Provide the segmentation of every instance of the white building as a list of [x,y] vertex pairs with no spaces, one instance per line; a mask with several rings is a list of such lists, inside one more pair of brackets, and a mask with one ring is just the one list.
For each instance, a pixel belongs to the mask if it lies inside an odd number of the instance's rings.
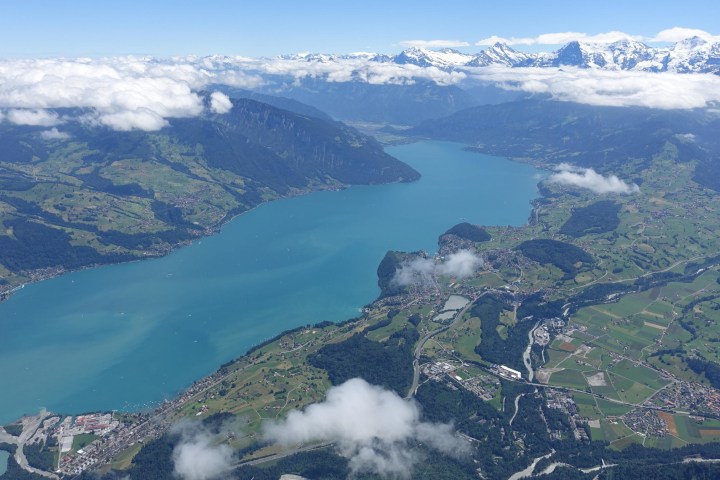
[[513,379],[520,380],[522,375],[519,371],[512,369],[504,365],[499,365],[498,369],[500,374],[501,374],[508,377]]

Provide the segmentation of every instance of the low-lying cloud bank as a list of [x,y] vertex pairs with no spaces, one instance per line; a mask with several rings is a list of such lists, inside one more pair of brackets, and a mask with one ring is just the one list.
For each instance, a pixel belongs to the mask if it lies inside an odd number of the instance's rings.
[[350,467],[353,473],[368,472],[389,476],[410,477],[413,465],[421,458],[414,447],[414,443],[420,443],[451,456],[458,457],[469,452],[468,444],[455,435],[451,425],[421,422],[419,406],[413,401],[405,401],[395,393],[369,384],[358,377],[328,390],[326,400],[309,406],[302,411],[292,411],[285,420],[266,424],[264,434],[266,439],[288,447],[296,444],[310,442],[333,442],[339,453],[350,460]]
[[[147,57],[119,57],[95,59],[33,59],[0,61],[0,119],[19,125],[55,126],[65,122],[51,109],[76,108],[90,110],[78,119],[87,124],[108,127],[114,130],[158,130],[168,125],[168,119],[199,116],[205,109],[199,92],[214,85],[223,85],[254,90],[268,81],[268,77],[281,76],[289,78],[291,82],[306,78],[321,78],[329,82],[359,81],[374,84],[410,84],[420,80],[432,81],[440,85],[452,85],[466,78],[464,72],[447,72],[437,68],[374,62],[361,55],[324,61],[323,56],[314,59],[298,57],[289,58],[255,59],[240,57],[181,57],[164,60]],[[223,93],[213,92],[210,101],[210,112],[225,113],[232,107]]]
[[400,286],[429,284],[433,282],[433,277],[438,275],[451,277],[459,279],[467,278],[475,273],[484,263],[481,257],[469,250],[464,249],[448,255],[441,264],[436,264],[433,259],[423,258],[417,258],[402,264],[395,274],[393,282]]
[[[55,128],[70,120],[81,120],[84,124],[101,126],[116,130],[158,130],[168,125],[168,119],[194,117],[208,111],[222,114],[229,111],[230,103],[218,92],[212,92],[213,86],[224,85],[253,90],[265,86],[269,90],[297,84],[305,79],[318,79],[328,82],[360,82],[375,85],[407,85],[427,81],[443,86],[457,85],[469,79],[495,84],[507,89],[548,95],[557,100],[609,106],[636,106],[670,109],[700,108],[720,103],[720,76],[711,74],[654,73],[639,71],[611,71],[565,67],[559,68],[459,67],[452,69],[396,63],[385,57],[360,53],[348,55],[298,55],[273,58],[255,58],[218,56],[159,59],[148,57],[117,57],[105,58],[0,60],[0,122]],[[412,43],[434,46],[464,43],[444,40],[412,41]],[[666,39],[689,32],[672,30],[662,33]],[[55,109],[80,109],[81,113],[55,113]],[[213,95],[209,103],[203,99],[205,92]]]
[[640,192],[638,184],[629,184],[614,175],[604,176],[589,168],[583,168],[570,165],[571,164],[562,163],[556,167],[556,172],[549,177],[547,181],[558,184],[578,187],[590,190],[599,194],[632,194]]
[[568,101],[599,106],[629,107],[634,106],[662,109],[684,109],[703,108],[720,102],[720,76],[712,74],[685,74],[668,72],[658,73],[635,71],[609,71],[569,67],[555,68],[527,68],[487,67],[477,70],[473,77],[498,85],[502,88],[536,94],[548,94],[555,100]]

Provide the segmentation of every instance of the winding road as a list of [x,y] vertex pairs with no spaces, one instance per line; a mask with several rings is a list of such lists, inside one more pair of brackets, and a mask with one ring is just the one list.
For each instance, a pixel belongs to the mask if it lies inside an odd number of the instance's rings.
[[405,398],[410,399],[414,397],[419,386],[420,372],[420,368],[419,359],[422,353],[424,346],[428,340],[452,327],[465,313],[474,303],[479,297],[473,299],[455,315],[453,321],[449,324],[432,331],[428,333],[420,339],[414,351],[413,369],[414,369],[412,384]]

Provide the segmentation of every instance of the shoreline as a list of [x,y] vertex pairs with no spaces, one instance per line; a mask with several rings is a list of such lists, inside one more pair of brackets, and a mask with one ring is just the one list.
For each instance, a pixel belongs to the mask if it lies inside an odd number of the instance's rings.
[[[139,409],[131,406],[128,410],[123,409],[118,411],[154,416],[167,411],[167,406],[181,400],[185,396],[189,395],[201,385],[207,382],[216,383],[212,380],[221,381],[221,371],[224,366],[237,362],[250,359],[252,353],[263,346],[299,329],[303,329],[313,325],[308,324],[289,329],[285,329],[278,333],[265,339],[250,347],[245,351],[234,356],[229,360],[221,365],[214,367],[205,374],[196,378],[171,394],[167,395],[164,400],[159,400],[154,404],[148,403],[146,408]],[[199,239],[219,232],[223,226],[247,212],[273,200],[279,200],[322,191],[341,191],[355,185],[322,185],[311,188],[292,191],[285,195],[262,202],[242,212],[224,218],[222,222],[212,229],[211,233],[197,237]],[[349,324],[363,320],[357,317],[346,318],[331,323],[336,326]],[[164,255],[189,244],[193,243],[195,239],[191,241],[182,242],[167,251]],[[517,228],[524,228],[530,224],[529,219],[525,218]],[[531,207],[534,200],[543,195],[540,191],[535,191],[534,198],[529,202]],[[378,301],[377,297],[364,306],[366,307]],[[76,270],[58,272],[57,276],[66,273],[71,273]],[[104,264],[85,267],[90,268],[114,264]],[[144,260],[148,258],[139,258],[130,261]],[[398,181],[385,184],[400,183],[407,183]],[[417,139],[414,143],[422,141]],[[157,258],[164,256],[159,254]],[[439,230],[438,235],[443,233]]]
[[[30,272],[38,272],[38,278],[30,278],[23,282],[0,284],[0,303],[9,300],[15,292],[25,287],[75,272],[115,265],[127,264],[164,257],[184,247],[192,245],[196,241],[213,236],[220,232],[223,227],[242,215],[252,211],[261,206],[274,201],[282,200],[324,191],[339,191],[355,186],[380,185],[386,185],[398,183],[413,183],[402,180],[376,184],[345,184],[339,183],[332,185],[324,184],[298,189],[291,189],[287,194],[263,201],[241,212],[224,216],[222,220],[215,225],[206,227],[195,237],[181,241],[175,244],[168,244],[167,248],[155,253],[147,250],[144,257],[138,257],[125,261],[93,264],[71,269],[67,269],[63,267],[48,267]],[[473,153],[501,158],[517,163],[529,165],[542,170],[549,170],[551,165],[544,162],[538,162],[518,157],[505,157],[492,153],[486,153],[472,145],[461,142],[448,141],[463,146],[463,150]],[[426,141],[447,141],[421,137],[405,137],[407,141],[395,143],[383,143],[383,150],[388,147],[410,144]],[[531,216],[521,227],[531,223],[532,211],[535,207],[537,198],[531,201]],[[542,191],[538,190],[538,198],[543,196]],[[46,274],[40,273],[47,270]]]
[[[318,192],[331,191],[341,191],[356,186],[369,186],[365,184],[361,185],[335,184],[337,185],[320,185],[320,188],[295,189],[285,195],[262,202],[237,214],[227,216],[217,225],[206,229],[204,234],[189,240],[180,242],[161,254],[131,260],[124,262],[91,265],[73,270],[62,270],[53,275],[43,279],[26,283],[30,285],[71,273],[100,267],[125,264],[161,258],[195,242],[219,233],[223,227],[244,214],[271,202],[280,200],[289,199]],[[195,385],[215,375],[224,366],[241,360],[263,346],[299,329],[308,327],[308,324],[283,330],[255,344],[248,347],[246,351],[241,352],[217,367],[168,395],[164,399],[153,402],[148,402],[148,408],[138,408],[130,406],[128,410],[122,409],[116,410],[126,413],[146,413],[154,411],[165,403],[178,398]],[[538,188],[535,198],[528,203],[531,208],[530,215],[519,225],[513,228],[524,228],[532,224],[532,214],[536,201],[544,195]],[[487,154],[471,149],[469,145],[458,142],[447,142],[463,146],[463,150],[483,155],[488,155],[518,163],[529,164],[516,159]],[[344,325],[356,321],[362,317],[343,318],[332,323],[336,325]],[[361,311],[381,299],[380,294],[361,307]],[[435,140],[414,137],[408,144]],[[368,184],[371,185],[387,185],[410,182],[397,181],[383,184]],[[0,292],[0,302],[11,298],[2,298],[2,292]],[[500,226],[498,225],[482,225],[486,227]],[[21,288],[17,286],[13,291]],[[86,412],[77,412],[76,414],[81,414]],[[443,234],[439,231],[438,236]]]
[[[61,270],[41,280],[48,280],[65,274],[97,267],[116,265],[163,257],[182,247],[187,246],[206,237],[219,233],[222,228],[245,213],[249,212],[267,203],[277,200],[289,199],[312,193],[326,191],[342,191],[354,186],[359,187],[377,185],[391,185],[397,183],[410,183],[402,181],[396,181],[383,184],[356,185],[338,184],[321,184],[302,189],[293,189],[284,195],[261,202],[248,209],[233,215],[228,215],[216,226],[206,229],[204,234],[187,241],[180,242],[162,254],[135,259],[124,262],[92,265],[72,270]],[[164,397],[153,402],[143,402],[143,405],[135,404],[121,410],[125,412],[144,412],[152,409],[166,400],[175,398],[192,385],[193,382],[213,374],[219,367],[217,363],[202,375],[193,379],[173,392],[167,393]],[[264,343],[269,342],[288,332],[284,329],[280,332],[268,336],[256,344],[248,346],[246,351],[237,352],[224,363],[235,361],[250,353]],[[542,192],[536,190],[528,205],[532,209],[533,203],[536,199],[542,196]],[[355,315],[351,317],[347,316],[338,319],[332,323],[341,324],[354,319]],[[530,225],[530,214],[515,228],[522,228]],[[366,300],[368,302],[362,308],[372,304],[378,299],[376,297]],[[446,142],[455,144],[464,150],[467,145],[457,142]],[[419,143],[430,140],[415,138],[411,143]],[[27,284],[39,283],[41,279]],[[443,231],[438,231],[436,235],[441,235]]]
[[[76,272],[108,266],[128,264],[162,258],[205,238],[211,237],[219,233],[223,227],[239,217],[256,209],[261,206],[275,201],[293,198],[318,192],[329,191],[340,191],[358,185],[344,184],[326,185],[327,188],[317,188],[311,187],[303,189],[293,189],[288,193],[259,203],[241,212],[229,215],[226,214],[218,224],[204,228],[197,236],[179,242],[175,244],[168,244],[167,248],[157,252],[146,251],[144,257],[138,257],[125,261],[93,264],[71,269],[67,269],[63,267],[48,267],[30,272],[37,272],[37,278],[30,278],[22,282],[3,284],[0,288],[0,303],[7,301],[19,290],[32,285]],[[387,182],[384,184],[407,183],[403,181]]]

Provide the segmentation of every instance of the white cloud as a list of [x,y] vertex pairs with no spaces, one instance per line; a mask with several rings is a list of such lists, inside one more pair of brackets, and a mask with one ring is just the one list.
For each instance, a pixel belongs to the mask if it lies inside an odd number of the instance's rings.
[[137,109],[120,111],[118,112],[99,114],[96,118],[97,123],[118,131],[142,130],[147,131],[154,131],[159,130],[168,125],[167,120],[157,112],[147,108],[139,108]]
[[604,176],[589,168],[584,168],[562,163],[556,167],[556,172],[548,178],[548,182],[588,189],[599,194],[631,194],[638,193],[640,190],[637,184],[629,184],[620,179],[615,175]]
[[327,59],[308,60],[302,57],[294,58],[259,59],[253,63],[246,64],[245,67],[267,75],[278,75],[289,76],[298,80],[306,78],[317,78],[324,79],[329,82],[341,82],[358,81],[373,84],[395,84],[399,85],[412,84],[419,80],[429,80],[441,85],[452,85],[458,83],[466,78],[466,73],[457,71],[448,72],[435,67],[422,67],[411,64],[396,64],[391,62],[383,63],[370,61],[366,58],[341,58],[331,56]]
[[226,444],[218,444],[218,435],[214,435],[201,425],[196,423],[184,422],[174,427],[174,432],[180,434],[180,441],[175,447],[172,454],[175,475],[184,480],[208,480],[220,477],[229,470],[233,462],[233,449]]
[[477,70],[471,75],[475,78],[492,82],[503,88],[534,93],[548,94],[557,100],[604,106],[637,106],[664,109],[687,109],[707,107],[720,101],[720,76],[711,74],[684,74],[665,72],[660,74],[651,72],[633,71],[609,71],[568,67],[556,68],[524,68],[488,67]]
[[460,456],[469,452],[469,445],[454,435],[451,425],[427,423],[420,420],[420,409],[414,401],[405,401],[395,393],[369,384],[358,377],[328,390],[325,401],[308,406],[302,411],[291,411],[284,421],[267,423],[264,429],[264,438],[287,447],[302,443],[322,441],[334,443],[339,453],[350,460],[350,467],[353,472],[370,472],[388,476],[409,477],[418,457],[412,443],[419,442],[449,455]]
[[213,112],[219,114],[223,114],[229,112],[232,108],[232,103],[229,97],[222,92],[216,91],[211,94],[210,99],[210,107]]
[[203,86],[210,78],[202,71],[188,64],[161,64],[151,59],[125,57],[93,60],[85,59],[66,60],[62,59],[13,60],[0,62],[0,106],[9,108],[33,111],[56,108],[75,108],[92,109],[100,124],[123,130],[133,129],[154,130],[164,127],[166,118],[196,116],[202,111],[202,99],[192,90]]
[[579,41],[589,43],[612,43],[621,40],[631,39],[633,40],[642,41],[644,37],[637,35],[633,35],[618,31],[610,31],[596,34],[589,34],[581,32],[559,32],[542,34],[535,37],[512,37],[506,38],[497,36],[493,36],[482,39],[475,44],[479,46],[487,46],[492,45],[498,42],[505,43],[509,45],[561,45],[573,41]]
[[696,138],[696,135],[691,133],[686,133],[684,134],[677,134],[676,137],[684,141],[689,142],[694,142]]
[[437,267],[436,271],[441,275],[448,276],[461,279],[466,278],[474,274],[483,264],[483,260],[474,253],[469,250],[461,250],[448,255],[444,262]]
[[57,114],[55,113],[40,109],[11,109],[7,114],[7,119],[12,123],[19,125],[42,126],[52,126],[62,123]]
[[71,136],[65,132],[60,132],[57,128],[53,127],[52,129],[42,131],[40,134],[41,137],[46,140],[63,140],[68,138]]
[[[53,126],[77,116],[86,123],[121,130],[157,130],[167,126],[170,119],[199,116],[204,112],[204,102],[198,92],[219,84],[251,89],[265,85],[297,83],[304,79],[319,79],[331,82],[363,82],[375,85],[387,84],[407,85],[422,81],[430,81],[442,86],[458,84],[471,76],[499,83],[506,88],[551,94],[554,98],[597,105],[644,106],[655,108],[696,108],[720,101],[720,77],[713,75],[646,74],[642,72],[611,72],[595,70],[553,69],[513,69],[509,72],[501,68],[469,69],[447,71],[440,68],[372,61],[372,55],[308,55],[256,59],[236,56],[178,57],[163,60],[150,57],[120,57],[104,58],[0,60],[0,120],[26,125]],[[563,43],[572,39],[595,42],[607,42],[623,38],[641,38],[621,32],[609,32],[592,35],[579,32],[559,32],[524,38],[490,37],[478,43],[488,44],[503,40],[512,44]],[[697,35],[709,40],[719,38],[706,32],[676,27],[657,33],[656,40],[673,40],[690,35]],[[452,40],[407,40],[407,44],[435,47],[450,46],[465,46],[467,42]],[[214,110],[227,108],[227,103],[217,94],[212,94],[210,107]],[[56,109],[78,109],[56,113]]]
[[464,249],[448,255],[441,264],[436,264],[433,259],[421,258],[417,258],[403,264],[398,268],[392,281],[401,286],[411,285],[432,284],[434,275],[439,275],[451,277],[459,279],[466,278],[474,274],[483,264],[483,260],[473,252],[469,250]]
[[613,31],[591,34],[580,32],[560,32],[546,33],[531,37],[503,37],[495,35],[481,39],[474,45],[487,46],[500,42],[513,46],[518,45],[530,46],[535,45],[562,45],[572,41],[577,41],[587,43],[607,44],[622,40],[632,40],[644,42],[668,42],[673,43],[694,37],[698,37],[710,42],[720,42],[720,35],[714,35],[703,30],[680,27],[673,27],[659,32],[654,36],[635,35],[619,31]]
[[470,43],[468,42],[456,40],[408,40],[399,42],[400,45],[404,46],[424,48],[452,48],[465,47],[470,46]]
[[97,59],[36,59],[0,61],[0,108],[11,109],[7,120],[19,123],[49,126],[56,123],[47,109],[78,108],[92,110],[85,116],[94,123],[118,130],[157,130],[167,126],[167,119],[198,116],[203,112],[203,103],[196,91],[213,83],[222,83],[245,88],[254,88],[262,82],[258,75],[236,70],[242,59],[210,57],[201,59],[191,57],[163,61],[151,58],[116,57]]
[[424,285],[432,283],[436,267],[435,263],[432,259],[422,258],[417,258],[408,262],[404,262],[396,271],[392,281],[396,284],[402,286],[417,284],[418,285],[422,284]]
[[663,30],[648,40],[654,42],[669,42],[673,43],[694,37],[698,37],[710,42],[720,42],[720,35],[714,35],[702,30],[679,27],[675,27]]
[[[7,120],[19,124],[50,126],[59,123],[60,118],[49,109],[76,108],[85,110],[80,115],[86,123],[105,126],[117,130],[158,130],[168,125],[168,119],[199,116],[203,111],[203,102],[197,91],[216,83],[242,88],[254,89],[268,82],[268,76],[282,76],[297,80],[305,78],[319,78],[331,82],[359,81],[374,84],[411,84],[419,80],[429,80],[441,85],[456,84],[467,77],[464,72],[447,72],[440,69],[369,61],[368,57],[334,57],[329,61],[301,58],[252,59],[243,57],[181,57],[164,60],[147,57],[121,57],[94,59],[48,59],[0,60],[0,108],[8,110]],[[228,103],[217,93],[211,97],[211,109],[225,109]]]

